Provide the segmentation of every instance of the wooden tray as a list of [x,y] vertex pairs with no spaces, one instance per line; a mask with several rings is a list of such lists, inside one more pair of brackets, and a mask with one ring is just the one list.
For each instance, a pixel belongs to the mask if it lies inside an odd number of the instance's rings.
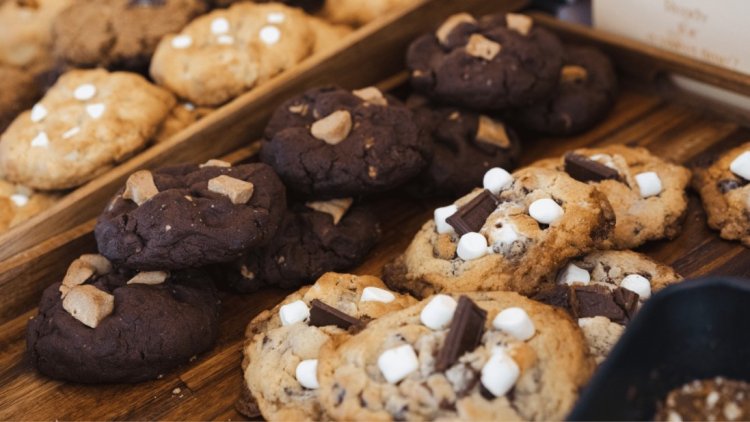
[[[0,419],[242,419],[234,409],[242,381],[240,366],[244,327],[253,316],[281,300],[288,292],[270,290],[251,295],[224,295],[220,337],[216,348],[191,365],[167,375],[163,379],[136,385],[87,386],[68,384],[44,378],[36,373],[25,358],[25,330],[28,319],[36,314],[35,304],[41,288],[61,278],[70,260],[78,255],[95,249],[92,233],[93,221],[88,221],[0,264],[0,308],[3,312],[0,327]],[[704,109],[662,98],[661,79],[642,76],[625,80],[616,106],[605,122],[583,135],[567,138],[541,138],[524,141],[523,165],[541,158],[558,155],[571,148],[623,143],[645,146],[658,155],[692,165],[750,139],[750,130],[737,122]],[[639,250],[674,267],[687,278],[713,274],[750,276],[750,250],[737,243],[722,240],[706,226],[704,213],[695,194],[691,192],[688,213],[683,233],[676,240],[650,243]],[[360,274],[379,274],[383,264],[405,249],[413,235],[438,205],[443,205],[450,200],[417,201],[409,198],[392,196],[377,199],[373,205],[383,221],[384,237],[366,263],[353,272]],[[651,69],[663,69],[669,61],[644,46],[616,38],[601,41],[601,34],[588,29],[570,28],[553,20],[537,17],[538,21],[557,29],[562,35],[603,42],[618,63],[632,55]],[[697,62],[685,61],[686,69],[704,79],[717,77],[724,82],[727,78]],[[241,161],[254,154],[253,148],[245,148],[227,159]],[[384,86],[392,86],[404,80],[403,75],[390,79]],[[632,47],[624,57],[618,52],[624,43]],[[745,86],[750,86],[750,80],[738,79]]]

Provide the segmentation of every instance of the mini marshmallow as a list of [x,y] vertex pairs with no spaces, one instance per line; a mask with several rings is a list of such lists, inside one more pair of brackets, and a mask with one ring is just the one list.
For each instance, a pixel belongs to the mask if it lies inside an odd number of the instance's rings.
[[514,242],[520,238],[512,223],[504,223],[501,228],[496,228],[491,231],[489,235],[490,242],[492,243],[493,248],[500,248],[511,245]]
[[49,139],[47,135],[44,131],[41,131],[33,140],[32,138],[31,145],[33,147],[38,147],[45,148],[49,146]]
[[522,341],[526,341],[535,335],[535,325],[524,309],[517,307],[511,307],[504,310],[497,314],[493,321],[493,327],[497,329],[505,332]]
[[320,387],[317,379],[317,371],[318,359],[308,359],[300,362],[297,366],[295,372],[295,376],[297,380],[304,388],[311,389],[317,389]]
[[278,43],[281,37],[281,32],[276,26],[270,25],[262,27],[259,33],[260,38],[264,43],[268,45],[272,45]]
[[549,198],[544,198],[534,201],[529,207],[529,215],[541,224],[551,225],[564,215],[564,209],[553,200]]
[[80,101],[86,101],[91,99],[95,96],[97,91],[96,87],[92,84],[82,84],[77,87],[74,91],[74,98]]
[[571,285],[575,283],[581,284],[588,285],[591,279],[590,273],[586,270],[570,262],[559,274],[557,280],[558,284],[566,284]]
[[62,134],[62,138],[65,139],[67,139],[72,137],[79,133],[81,129],[79,129],[81,128],[76,126],[68,130]]
[[29,201],[29,197],[27,195],[19,194],[14,194],[10,196],[10,200],[18,207],[23,207],[27,205]]
[[101,117],[104,113],[106,109],[106,105],[102,103],[99,103],[95,104],[91,104],[86,106],[86,111],[88,115],[94,119],[97,119]]
[[516,383],[520,375],[520,369],[517,363],[502,349],[497,349],[486,362],[481,371],[481,383],[486,389],[496,397],[504,396]]
[[662,190],[662,184],[660,179],[657,173],[653,172],[643,172],[645,173],[640,173],[635,176],[636,181],[639,187],[641,197],[646,198],[651,196],[658,195]]
[[745,151],[734,159],[730,165],[731,172],[741,177],[746,180],[750,180],[750,151]]
[[418,358],[412,346],[408,344],[385,350],[378,358],[378,367],[385,378],[390,384],[395,384],[407,377],[411,373],[418,369],[419,365]]
[[483,178],[483,187],[495,195],[497,195],[512,184],[514,178],[507,171],[499,167],[495,167],[486,172]]
[[230,25],[228,20],[224,17],[220,17],[215,19],[211,22],[210,28],[212,33],[217,35],[227,33],[229,30]]
[[283,326],[289,325],[309,319],[310,313],[309,308],[305,302],[301,300],[297,300],[288,304],[281,306],[279,310],[279,315]]
[[457,212],[458,208],[456,205],[451,205],[435,209],[434,214],[434,219],[436,226],[437,233],[444,234],[453,233],[454,229],[451,225],[446,222],[447,218],[448,218]]
[[184,49],[190,47],[192,44],[192,38],[188,35],[179,35],[172,38],[171,42],[171,46],[176,49]]
[[630,274],[623,278],[619,286],[633,292],[639,295],[639,298],[643,300],[648,299],[651,295],[651,288],[650,281],[646,278],[638,274]]
[[458,257],[466,261],[480,258],[484,256],[488,253],[488,246],[486,238],[482,234],[474,232],[470,232],[461,236],[458,243],[456,251]]
[[395,300],[395,295],[391,292],[387,290],[381,288],[375,287],[365,287],[362,292],[360,300],[362,302],[374,301],[376,302],[389,303]]
[[442,294],[438,294],[433,297],[422,310],[420,314],[420,320],[422,324],[433,330],[438,330],[447,328],[452,320],[458,302],[450,296]]
[[47,108],[41,104],[37,103],[33,107],[30,114],[30,118],[32,122],[39,122],[43,120],[48,114]]

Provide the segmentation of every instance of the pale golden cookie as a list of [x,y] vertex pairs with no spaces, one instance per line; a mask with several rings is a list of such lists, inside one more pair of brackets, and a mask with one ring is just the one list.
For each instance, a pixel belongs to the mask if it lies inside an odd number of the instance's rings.
[[409,6],[417,3],[417,0],[369,0],[365,1],[357,0],[326,0],[322,10],[318,14],[328,21],[335,23],[340,23],[357,26],[363,25],[389,14],[403,9]]
[[4,180],[0,180],[0,231],[4,231],[17,225],[48,208],[58,200],[60,196],[51,194],[36,192],[24,186],[12,184]]

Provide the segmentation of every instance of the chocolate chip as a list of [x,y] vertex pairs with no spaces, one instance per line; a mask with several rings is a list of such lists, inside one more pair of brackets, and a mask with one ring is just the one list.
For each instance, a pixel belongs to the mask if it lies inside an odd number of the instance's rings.
[[721,193],[726,193],[730,191],[741,187],[746,185],[749,182],[745,180],[731,179],[724,179],[717,182],[717,186]]
[[573,178],[582,182],[590,182],[588,181],[598,182],[607,179],[621,180],[619,173],[614,169],[582,155],[570,152],[565,154],[564,158],[565,166],[565,171]]
[[150,7],[154,6],[159,7],[165,5],[165,0],[130,0],[128,4],[128,7]]
[[595,286],[577,286],[573,287],[577,313],[576,318],[583,318],[601,316],[608,318],[614,322],[624,324],[627,320],[625,312],[617,304],[608,288],[594,285]]
[[458,211],[445,220],[446,222],[453,227],[457,234],[460,236],[470,232],[478,232],[484,224],[489,216],[497,208],[497,200],[489,190],[484,190],[469,202],[458,209]]
[[360,319],[353,317],[337,309],[326,304],[318,299],[314,299],[311,303],[310,317],[309,322],[312,326],[320,327],[333,325],[345,330],[352,328],[362,327],[364,324]]
[[533,299],[548,305],[561,308],[570,314],[574,314],[571,304],[571,289],[566,285],[555,284],[544,289],[532,297]]
[[619,287],[613,292],[613,297],[616,304],[624,311],[626,315],[628,320],[632,319],[635,314],[636,313],[639,301],[639,295],[633,291]]
[[457,307],[447,335],[442,348],[436,360],[435,366],[436,370],[442,372],[450,367],[465,353],[473,350],[480,344],[484,329],[487,312],[479,307],[470,299],[466,296],[460,296]]

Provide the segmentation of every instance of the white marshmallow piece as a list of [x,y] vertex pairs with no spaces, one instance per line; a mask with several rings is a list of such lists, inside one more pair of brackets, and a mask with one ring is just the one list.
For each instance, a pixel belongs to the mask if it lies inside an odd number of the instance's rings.
[[279,315],[283,326],[290,325],[307,320],[310,315],[310,311],[306,303],[302,300],[298,300],[282,306],[279,308]]
[[80,101],[86,101],[91,99],[95,96],[97,91],[96,87],[92,84],[82,84],[77,87],[74,91],[74,98]]
[[619,286],[638,294],[640,299],[644,300],[648,299],[651,295],[651,288],[650,281],[646,278],[638,274],[630,274],[623,278]]
[[106,105],[102,103],[98,103],[94,104],[91,104],[86,106],[86,111],[87,113],[91,118],[96,119],[100,118],[104,113],[106,109]]
[[490,233],[489,237],[493,247],[496,247],[500,248],[511,245],[514,242],[520,238],[512,223],[503,223],[502,227],[493,229]]
[[516,383],[520,375],[520,369],[516,362],[502,349],[498,349],[490,357],[481,370],[481,383],[486,389],[496,397],[504,396]]
[[435,209],[434,214],[434,219],[436,226],[437,233],[442,234],[446,234],[453,233],[454,229],[451,225],[446,222],[447,218],[448,218],[457,212],[458,208],[456,205],[451,205]]
[[211,23],[210,27],[212,33],[218,35],[228,33],[230,25],[227,19],[222,17],[214,19]]
[[362,292],[360,300],[362,302],[374,301],[376,302],[389,303],[395,300],[395,295],[391,292],[387,290],[381,288],[375,287],[365,287]]
[[390,384],[395,384],[407,377],[411,373],[418,369],[419,365],[418,358],[412,346],[408,344],[385,350],[378,358],[378,367],[385,378]]
[[318,359],[308,359],[300,362],[297,366],[295,372],[295,376],[297,380],[304,388],[311,389],[316,389],[320,388],[317,377],[317,371]]
[[42,131],[33,139],[32,138],[31,145],[33,147],[38,147],[45,148],[49,146],[49,139],[46,133]]
[[267,45],[272,45],[278,43],[281,37],[281,33],[279,29],[275,26],[271,25],[267,25],[262,28],[259,32],[260,39]]
[[564,214],[563,208],[550,198],[544,198],[534,201],[529,207],[529,215],[541,224],[550,225],[560,219]]
[[660,179],[657,173],[653,172],[643,172],[645,173],[640,173],[635,176],[636,181],[639,187],[641,197],[646,198],[652,196],[658,195],[662,190],[662,184]]
[[483,187],[491,192],[495,195],[498,195],[503,190],[511,185],[513,178],[507,171],[499,167],[495,167],[486,172],[483,178]]
[[530,318],[526,311],[518,307],[511,307],[504,310],[497,314],[493,321],[493,327],[509,334],[521,341],[526,341],[535,335],[535,327],[533,322]]
[[422,324],[433,330],[439,330],[447,328],[450,324],[457,306],[457,301],[449,295],[439,294],[433,297],[422,310],[420,314],[420,320]]
[[488,246],[486,238],[482,234],[475,232],[470,232],[461,236],[458,243],[456,251],[458,257],[466,261],[477,259],[485,256],[488,252]]
[[14,194],[10,196],[11,201],[18,207],[22,207],[28,204],[30,198],[26,195],[20,194]]
[[750,180],[750,151],[745,151],[734,159],[730,165],[730,171],[746,180]]
[[38,103],[33,106],[31,110],[30,117],[31,121],[36,123],[42,121],[48,114],[46,107]]
[[192,45],[192,38],[188,35],[179,35],[172,38],[171,42],[171,46],[175,49],[186,49]]
[[591,279],[590,273],[586,270],[570,262],[559,274],[557,280],[558,284],[566,284],[571,285],[575,283],[580,284],[588,285]]

